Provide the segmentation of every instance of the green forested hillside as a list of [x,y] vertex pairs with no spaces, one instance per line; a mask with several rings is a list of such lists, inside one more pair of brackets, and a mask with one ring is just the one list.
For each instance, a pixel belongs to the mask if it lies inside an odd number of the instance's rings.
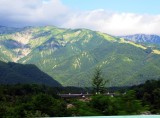
[[77,29],[73,30],[69,29],[65,29],[49,26],[45,27],[29,27],[23,28],[15,33],[2,34],[0,37],[0,53],[1,55],[0,60],[8,62],[8,61],[12,61],[25,64],[34,64],[40,68],[43,71],[51,76],[63,85],[78,86],[82,87],[85,86],[90,86],[90,82],[95,68],[99,67],[102,68],[104,78],[109,80],[108,86],[118,86],[138,84],[143,82],[149,79],[160,79],[160,50],[151,50],[147,47],[126,40],[122,38],[117,38],[104,33],[98,32],[93,31],[85,29]]
[[16,63],[10,63],[12,62],[7,63],[3,62],[0,61],[0,84],[16,84],[21,83],[25,84],[23,83],[34,84],[32,83],[38,84],[42,84],[52,86],[62,86],[56,81],[52,79],[54,78],[52,78],[40,70],[34,65],[28,64],[24,65]]

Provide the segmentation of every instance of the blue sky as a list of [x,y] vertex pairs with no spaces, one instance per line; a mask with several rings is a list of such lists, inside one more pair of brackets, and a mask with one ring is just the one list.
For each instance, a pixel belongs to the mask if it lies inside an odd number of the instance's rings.
[[125,35],[141,33],[150,34],[156,34],[160,35],[160,29],[159,31],[160,23],[160,0],[13,0],[0,0],[0,25],[12,27],[36,26],[52,25],[64,28],[85,28],[93,30],[98,31],[104,32],[113,35]]
[[76,9],[82,10],[86,10],[103,9],[118,12],[127,12],[143,14],[159,14],[160,12],[160,0],[62,0],[63,3],[71,8]]

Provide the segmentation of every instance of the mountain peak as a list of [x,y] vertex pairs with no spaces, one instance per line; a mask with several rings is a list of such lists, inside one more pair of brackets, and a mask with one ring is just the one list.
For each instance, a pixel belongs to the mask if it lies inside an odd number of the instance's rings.
[[[148,79],[156,79],[160,76],[159,71],[160,63],[159,65],[160,57],[160,51],[148,47],[148,45],[143,45],[140,43],[138,44],[132,41],[127,40],[122,38],[118,38],[101,32],[98,32],[87,29],[65,29],[59,28],[52,26],[41,26],[37,27],[28,27],[17,30],[11,33],[8,33],[9,29],[8,27],[5,34],[0,35],[0,60],[7,62],[12,61],[25,64],[35,64],[36,66],[62,84],[68,86],[77,86],[80,84],[83,86],[90,86],[89,83],[90,78],[88,77],[88,73],[92,73],[96,67],[100,67],[104,69],[104,76],[110,80],[110,84],[118,86],[137,84],[141,83]],[[147,40],[144,34],[138,35],[133,36],[138,38],[143,41]],[[151,37],[147,36],[149,40],[149,38],[154,37],[151,34]]]
[[149,43],[156,44],[160,44],[160,36],[153,34],[137,34],[133,35],[121,36],[118,37],[126,38],[125,39],[136,42],[141,43]]

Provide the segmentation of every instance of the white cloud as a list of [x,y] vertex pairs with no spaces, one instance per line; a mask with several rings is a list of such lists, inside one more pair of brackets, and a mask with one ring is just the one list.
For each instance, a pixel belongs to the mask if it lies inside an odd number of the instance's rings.
[[123,35],[140,33],[153,34],[160,34],[160,29],[159,31],[160,23],[160,15],[149,15],[143,14],[125,13],[120,13],[108,12],[102,9],[98,10],[96,10],[84,12],[73,14],[73,15],[68,21],[68,22],[63,24],[64,27],[68,27],[77,28],[81,27],[82,28],[87,28],[100,31],[111,34],[116,35]]
[[160,29],[159,31],[160,23],[160,15],[156,15],[128,13],[122,13],[112,12],[101,9],[94,10],[90,11],[74,11],[71,7],[70,9],[66,6],[59,0],[5,0],[0,0],[0,25],[15,26],[37,25],[54,25],[62,27],[71,28],[86,28],[103,32],[114,35],[123,35],[140,33],[155,34],[159,34],[160,36]]
[[[69,9],[61,3],[60,0],[50,0],[46,1],[42,0],[5,0],[1,0],[0,3],[0,14],[1,20],[0,18],[1,23],[7,24],[8,21],[9,24],[14,26],[14,23],[21,23],[21,25],[31,24],[32,25],[36,24],[36,25],[40,24],[41,25],[46,24],[50,25],[57,24],[62,20],[58,19],[62,16],[66,16],[65,15]],[[5,20],[7,19],[7,21]],[[9,23],[10,22],[12,23]]]

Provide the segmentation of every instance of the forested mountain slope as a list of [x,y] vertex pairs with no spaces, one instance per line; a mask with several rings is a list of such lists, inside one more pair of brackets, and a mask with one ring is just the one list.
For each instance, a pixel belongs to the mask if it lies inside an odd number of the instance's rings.
[[0,36],[0,60],[7,62],[9,61],[21,63],[26,64],[34,64],[40,68],[44,72],[48,74],[63,85],[68,86],[77,86],[81,87],[86,86],[91,86],[91,79],[94,72],[95,68],[99,67],[102,69],[104,78],[109,80],[108,86],[118,86],[138,84],[150,79],[160,79],[160,51],[157,49],[150,49],[149,47],[126,40],[122,38],[118,38],[104,33],[93,31],[86,29],[67,29],[59,28],[51,26],[46,26],[44,27],[28,27],[22,28],[15,32],[2,33]]
[[1,62],[0,60],[0,84],[21,84],[19,83],[24,84],[39,84],[53,86],[59,86],[60,88],[61,84],[60,84],[51,77],[46,74],[40,70],[34,65],[28,64],[23,65],[23,64],[14,63],[8,62],[10,63]]

